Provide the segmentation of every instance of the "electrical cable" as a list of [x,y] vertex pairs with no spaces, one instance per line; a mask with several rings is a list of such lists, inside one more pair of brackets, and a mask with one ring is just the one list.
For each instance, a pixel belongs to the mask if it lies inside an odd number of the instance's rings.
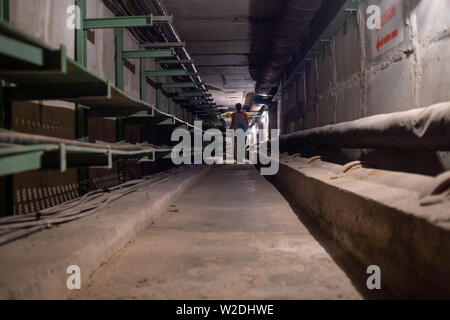
[[0,245],[3,245],[51,227],[83,218],[95,214],[103,209],[112,202],[132,193],[149,189],[150,188],[169,179],[172,175],[176,175],[183,168],[178,168],[160,173],[141,179],[129,181],[123,184],[103,190],[95,190],[79,198],[48,209],[42,210],[36,213],[24,216],[9,217],[0,219]]

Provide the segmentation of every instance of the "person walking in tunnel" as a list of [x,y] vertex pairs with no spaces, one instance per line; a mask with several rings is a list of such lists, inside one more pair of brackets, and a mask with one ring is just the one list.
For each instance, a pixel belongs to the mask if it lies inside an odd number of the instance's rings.
[[[245,133],[246,133],[250,126],[250,124],[246,113],[242,111],[242,104],[238,103],[237,105],[236,103],[236,110],[232,115],[232,122],[230,128],[231,129],[235,131],[240,129],[241,130]],[[233,138],[234,142],[234,157],[237,162],[238,160],[238,151],[237,147],[238,143],[238,139],[236,136]]]
[[250,125],[247,116],[245,112],[242,112],[242,106],[239,102],[237,105],[236,103],[236,110],[237,111],[232,114],[232,121],[230,129],[236,130],[240,129],[244,131],[245,132],[247,131]]

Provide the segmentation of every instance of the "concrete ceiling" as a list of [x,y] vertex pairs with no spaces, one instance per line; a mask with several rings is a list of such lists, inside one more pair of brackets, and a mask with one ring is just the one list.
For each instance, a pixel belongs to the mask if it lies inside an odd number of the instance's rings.
[[174,16],[174,24],[180,34],[187,43],[187,49],[191,53],[201,77],[208,87],[218,106],[233,108],[236,103],[245,103],[247,94],[254,92],[255,82],[251,75],[255,75],[257,69],[264,59],[271,42],[271,35],[274,19],[279,13],[283,1],[275,0],[184,0],[163,0],[170,14]]

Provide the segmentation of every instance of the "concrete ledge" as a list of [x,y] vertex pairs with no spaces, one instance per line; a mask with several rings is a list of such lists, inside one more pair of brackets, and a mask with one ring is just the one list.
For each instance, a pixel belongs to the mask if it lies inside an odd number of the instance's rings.
[[93,275],[96,270],[148,226],[163,213],[171,202],[206,175],[209,167],[198,166],[181,170],[177,174],[145,191],[136,192],[114,202],[97,214],[53,228],[30,236],[24,239],[0,247],[0,299],[62,299],[69,298],[71,293],[66,287],[66,281],[69,275],[65,273],[68,266],[77,264],[81,269],[82,286],[86,284],[89,277]]
[[[387,288],[400,298],[450,298],[450,201],[430,206],[420,206],[419,193],[409,188],[398,187],[399,182],[390,185],[382,183],[390,175],[403,176],[403,181],[408,181],[408,174],[398,173],[372,169],[357,169],[365,174],[349,174],[336,178],[336,166],[318,160],[306,166],[306,159],[281,161],[279,174],[269,179],[308,215],[345,250],[365,265],[379,265],[382,273],[382,287]],[[423,181],[431,178],[422,176],[410,181]]]

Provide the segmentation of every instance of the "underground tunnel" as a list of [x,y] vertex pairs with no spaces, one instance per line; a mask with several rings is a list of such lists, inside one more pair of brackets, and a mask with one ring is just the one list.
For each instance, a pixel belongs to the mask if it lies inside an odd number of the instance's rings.
[[[450,1],[442,0],[227,0],[0,0],[0,300],[349,300],[450,299],[450,63]],[[209,309],[181,304],[181,315],[206,316],[231,309]],[[272,308],[235,307],[240,314],[269,313]]]

